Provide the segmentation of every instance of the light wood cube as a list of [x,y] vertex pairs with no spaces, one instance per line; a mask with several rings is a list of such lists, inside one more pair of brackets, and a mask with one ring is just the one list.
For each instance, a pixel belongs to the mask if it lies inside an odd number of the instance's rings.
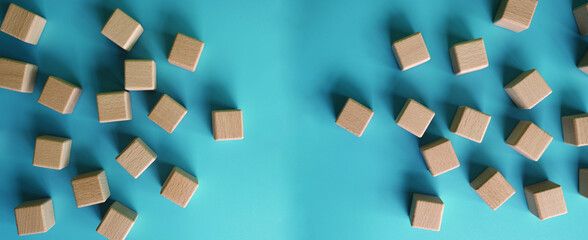
[[148,116],[152,121],[169,133],[172,133],[187,113],[187,109],[174,100],[166,94],[163,95],[151,111]]
[[24,42],[35,45],[37,44],[40,37],[46,24],[46,19],[35,14],[15,4],[11,3],[9,6],[1,26],[0,27],[0,31],[4,32]]
[[526,29],[530,26],[536,7],[538,3],[538,0],[502,0],[499,7],[494,20],[494,24],[496,25],[515,32],[520,32]]
[[227,140],[236,140],[244,138],[243,121],[242,110],[221,110],[217,111],[212,111],[212,118],[213,136],[216,141]]
[[525,187],[524,190],[526,198],[530,212],[542,220],[565,214],[567,213],[567,209],[563,193],[561,186],[550,181],[545,181],[540,183],[535,184]]
[[365,129],[369,123],[374,113],[372,110],[352,99],[348,97],[348,99],[339,115],[336,120],[336,124],[359,137],[361,137]]
[[447,172],[460,166],[460,164],[454,150],[450,140],[444,138],[440,138],[440,139],[420,147],[421,152],[428,168],[432,175],[435,177],[443,173]]
[[457,111],[450,127],[450,131],[458,135],[473,141],[480,143],[483,139],[486,131],[491,119],[491,116],[468,107],[464,106],[460,106]]
[[579,169],[579,191],[580,195],[584,196],[584,197],[588,198],[588,168],[582,168],[584,169]]
[[156,90],[156,65],[154,60],[125,60],[125,89],[131,91]]
[[455,44],[450,49],[450,57],[452,62],[453,70],[456,75],[460,75],[480,70],[485,68],[489,65],[486,53],[484,42],[482,38],[477,39],[468,41]]
[[71,181],[74,194],[76,202],[78,208],[97,204],[105,202],[110,196],[110,192],[106,175],[104,170],[99,170],[79,175]]
[[494,210],[498,209],[501,205],[505,203],[509,198],[515,194],[515,190],[508,182],[503,176],[503,175],[494,168],[489,167],[484,171],[470,183],[471,186],[476,192],[483,200],[484,202]]
[[101,33],[108,38],[113,42],[119,46],[127,51],[130,51],[143,32],[143,27],[135,20],[129,16],[121,10],[117,8],[113,13],[103,28]]
[[166,180],[161,190],[160,194],[178,205],[185,208],[191,199],[198,187],[198,179],[194,176],[190,174],[176,166],[172,170],[170,174]]
[[574,9],[573,12],[579,31],[581,35],[588,35],[588,3],[580,6]]
[[117,92],[113,92],[103,93],[97,94],[97,105],[99,121],[101,123],[132,120],[132,113],[130,96],[129,92],[125,91],[119,91]]
[[3,88],[15,91],[26,93],[32,93],[34,89],[35,81],[38,67],[32,64],[4,58],[0,58],[0,88]]
[[115,201],[109,208],[105,214],[96,230],[100,234],[109,239],[125,239],[136,221],[138,214],[134,211],[120,203]]
[[549,134],[531,122],[527,121],[519,121],[519,122],[509,136],[506,141],[507,144],[522,155],[527,158],[536,161],[538,161],[541,156],[554,138]]
[[19,236],[26,235],[42,233],[46,232],[55,225],[55,221],[53,205],[51,198],[46,198],[44,199],[32,200],[24,202],[18,206],[14,209],[15,215],[18,234]]
[[439,197],[435,196],[414,193],[413,196],[411,206],[410,215],[409,215],[412,227],[436,231],[440,231],[441,224],[443,215],[444,205],[443,201]]
[[526,71],[521,74],[516,78],[504,87],[505,90],[517,107],[523,109],[530,109],[540,102],[552,93],[551,89],[536,69]]
[[47,81],[38,100],[39,103],[48,107],[58,112],[63,114],[67,114],[72,113],[82,92],[82,89],[68,82],[56,77],[50,76]]
[[564,142],[571,145],[578,146],[584,146],[588,145],[588,113],[570,115],[562,117],[562,126]]
[[412,99],[408,99],[397,117],[395,121],[399,126],[418,137],[422,137],[427,129],[435,114],[433,111]]
[[168,58],[169,63],[193,72],[194,72],[197,66],[201,54],[204,46],[204,42],[187,36],[182,34],[178,33],[173,44],[170,52]]
[[132,177],[137,178],[155,161],[157,155],[143,140],[139,138],[135,138],[116,158],[116,160]]
[[430,60],[430,56],[421,33],[418,32],[413,34],[402,39],[398,40],[393,43],[393,48],[396,59],[399,66],[402,71],[404,71],[424,63]]
[[36,138],[36,142],[35,147],[33,161],[33,166],[53,169],[60,170],[69,165],[71,147],[72,145],[72,140],[67,138],[52,136],[44,135]]

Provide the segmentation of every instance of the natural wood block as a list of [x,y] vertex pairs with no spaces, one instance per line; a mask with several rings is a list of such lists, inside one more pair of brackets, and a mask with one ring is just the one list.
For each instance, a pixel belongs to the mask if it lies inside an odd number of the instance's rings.
[[170,174],[166,180],[161,190],[160,194],[173,202],[184,208],[186,207],[198,187],[198,179],[192,175],[183,170],[176,166],[172,170]]
[[182,34],[178,33],[173,44],[170,52],[168,58],[169,63],[193,72],[194,72],[197,66],[201,54],[204,46],[204,42],[187,36]]
[[562,117],[562,126],[564,142],[571,145],[578,146],[583,146],[588,145],[588,113],[570,115]]
[[157,155],[141,138],[136,138],[116,157],[116,161],[132,176],[136,179],[155,161]]
[[53,169],[60,170],[69,165],[71,147],[72,145],[72,140],[67,138],[52,136],[44,135],[36,138],[36,142],[35,147],[33,161],[33,166]]
[[32,64],[4,58],[0,58],[0,88],[3,88],[15,91],[26,93],[32,93],[34,89],[35,81],[38,67]]
[[585,52],[585,53],[579,62],[578,61],[577,67],[583,72],[587,74],[588,74],[588,51]]
[[455,44],[450,49],[450,57],[452,62],[453,70],[456,75],[460,75],[483,69],[489,65],[486,53],[484,42],[482,38],[477,39],[468,41]]
[[514,189],[503,176],[503,175],[494,168],[489,167],[484,171],[470,183],[471,186],[476,192],[484,201],[484,202],[494,210],[498,209],[501,205],[505,203],[516,191]]
[[410,216],[411,225],[412,227],[436,231],[440,231],[443,213],[444,205],[443,201],[439,197],[435,196],[414,193],[413,196],[411,205]]
[[418,137],[422,137],[429,125],[433,118],[435,114],[433,111],[412,99],[408,99],[396,119],[396,124]]
[[552,93],[551,89],[536,69],[526,71],[521,74],[516,78],[504,87],[505,90],[517,107],[523,109],[530,109],[540,102]]
[[125,89],[131,91],[154,90],[156,89],[156,65],[154,60],[125,60]]
[[580,195],[584,196],[584,197],[588,198],[588,168],[582,168],[584,169],[579,169],[579,191]]
[[143,32],[143,27],[136,21],[121,10],[117,8],[113,13],[103,28],[101,33],[108,38],[113,42],[119,46],[127,51],[130,51]]
[[110,195],[110,192],[106,175],[104,170],[99,170],[79,175],[71,181],[74,194],[76,202],[78,208],[97,204],[102,203],[106,201]]
[[574,9],[573,12],[579,31],[581,35],[588,35],[588,3],[583,5],[582,5]]
[[213,136],[216,141],[225,140],[236,140],[244,138],[243,127],[243,118],[241,110],[221,110],[217,111],[212,111],[212,118]]
[[156,104],[147,117],[150,119],[162,128],[169,133],[172,133],[187,113],[187,109],[174,100],[166,94],[164,94]]
[[0,25],[0,30],[20,40],[30,44],[36,45],[41,35],[46,24],[46,19],[35,14],[15,4],[11,3],[9,6],[1,26]]
[[454,150],[450,140],[444,138],[440,138],[440,139],[420,147],[421,152],[428,168],[431,173],[434,177],[451,170],[456,168],[460,166],[460,164]]
[[63,114],[67,114],[72,113],[82,92],[82,89],[68,82],[54,76],[50,76],[47,81],[38,100],[39,103],[48,107],[58,112]]
[[473,141],[480,143],[483,139],[488,126],[491,119],[491,116],[468,107],[464,106],[460,106],[457,111],[450,127],[450,131],[458,135]]
[[105,214],[96,230],[100,234],[107,238],[112,240],[117,239],[125,239],[128,234],[133,226],[138,216],[136,212],[130,209],[119,202],[115,201],[109,208]]
[[528,28],[529,28],[532,19],[537,5],[539,0],[502,0],[500,4],[494,20],[494,24],[496,25],[515,32],[520,32]]
[[55,225],[54,211],[53,207],[52,198],[46,198],[42,199],[26,201],[21,204],[14,209],[15,215],[18,234],[20,236],[47,232],[51,228]]
[[567,213],[567,209],[563,193],[561,186],[550,181],[546,181],[539,183],[524,187],[524,190],[529,209],[532,213],[540,219],[543,220],[553,217],[565,214]]
[[417,66],[430,60],[430,56],[421,33],[419,32],[413,34],[402,39],[398,40],[393,43],[393,48],[396,59],[399,66],[402,71],[404,71],[413,67]]
[[350,98],[348,99],[339,115],[336,120],[336,124],[359,137],[361,137],[365,129],[369,123],[373,115],[373,111],[367,107]]
[[519,122],[509,136],[506,141],[507,144],[522,155],[531,160],[538,161],[541,156],[554,138],[549,134],[531,122],[527,121],[519,121]]
[[132,118],[131,102],[129,92],[125,91],[120,91],[116,92],[112,92],[104,93],[97,94],[97,105],[99,120],[100,123],[104,123],[111,122],[131,120]]

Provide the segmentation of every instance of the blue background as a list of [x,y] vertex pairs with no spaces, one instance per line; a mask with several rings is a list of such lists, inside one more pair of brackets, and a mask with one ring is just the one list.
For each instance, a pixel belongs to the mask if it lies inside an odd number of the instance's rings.
[[[518,34],[491,24],[499,0],[396,1],[386,0],[355,1],[351,0],[234,0],[200,1],[62,0],[58,1],[26,0],[17,3],[49,20],[36,47],[0,33],[0,56],[38,64],[39,70],[34,93],[26,94],[0,89],[0,239],[17,238],[13,208],[23,201],[44,197],[53,197],[56,225],[46,233],[19,239],[103,239],[95,230],[108,206],[116,199],[140,214],[128,239],[357,239],[574,239],[585,238],[588,200],[578,195],[577,167],[588,166],[586,149],[563,144],[560,116],[587,111],[588,77],[574,66],[588,46],[579,34],[571,10],[584,1],[540,1],[530,28]],[[98,124],[95,93],[124,89],[123,60],[138,58],[156,59],[158,86],[155,92],[131,92],[133,121]],[[569,213],[542,222],[528,211],[522,187],[548,179],[562,185]],[[537,68],[554,92],[530,111],[516,108],[502,87],[523,71]],[[519,120],[531,120],[555,138],[538,162],[527,160],[505,144],[505,139]],[[73,138],[70,166],[60,171],[31,166],[35,138],[43,133]],[[492,211],[468,185],[487,165],[498,169],[518,192],[497,211]],[[72,115],[62,115],[36,102],[49,74],[79,84],[84,90]],[[107,203],[77,209],[70,182],[77,174],[105,168],[112,193]],[[411,193],[415,192],[439,195],[446,204],[440,233],[410,227],[408,215]],[[448,50],[451,44],[480,37],[484,38],[490,67],[458,77],[452,73]],[[145,30],[131,52],[125,52],[99,32],[114,9],[119,8],[141,23]],[[479,144],[450,133],[448,127],[458,106],[467,105],[493,116],[483,142]],[[442,136],[451,140],[462,166],[435,178],[427,170],[418,147]],[[390,47],[391,42],[417,31],[422,32],[432,60],[408,71],[400,72]],[[160,195],[160,187],[174,165],[198,176],[201,185],[185,210]],[[420,140],[396,125],[393,120],[407,98],[414,98],[437,113],[424,137]],[[140,137],[159,155],[156,161],[137,179],[133,179],[114,159],[135,136]],[[207,43],[195,73],[170,65],[166,58],[177,31]],[[245,140],[214,142],[211,132],[211,109],[243,109]],[[333,123],[348,96],[370,107],[375,114],[361,139]],[[167,133],[146,117],[163,92],[187,107],[188,113],[172,135]],[[0,20],[4,17],[9,1],[0,2]]]

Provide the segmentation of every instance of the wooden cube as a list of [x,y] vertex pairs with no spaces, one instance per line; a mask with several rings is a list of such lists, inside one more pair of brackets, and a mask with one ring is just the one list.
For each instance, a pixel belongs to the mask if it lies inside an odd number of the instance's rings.
[[156,65],[154,60],[125,60],[125,89],[131,91],[154,90],[156,89]]
[[68,82],[56,77],[50,76],[47,81],[38,100],[39,103],[48,107],[58,112],[63,114],[67,114],[72,113],[82,92],[82,89]]
[[455,44],[450,49],[450,57],[452,62],[453,70],[456,75],[460,75],[483,69],[489,65],[486,53],[484,42],[482,38],[477,39],[468,41]]
[[427,129],[435,114],[433,111],[412,99],[408,99],[397,117],[395,121],[399,126],[418,137],[422,137]]
[[15,215],[18,234],[20,236],[47,232],[51,228],[55,225],[55,221],[53,205],[51,197],[50,198],[42,199],[28,201],[24,202],[18,206],[14,209]]
[[172,133],[187,113],[187,109],[174,100],[166,94],[164,94],[156,104],[147,117],[150,119],[162,128],[169,133]]
[[361,137],[365,129],[369,123],[373,115],[373,111],[367,107],[350,98],[349,97],[342,110],[336,120],[336,124],[359,137]]
[[588,74],[588,51],[585,52],[585,53],[579,62],[578,61],[577,67],[583,72],[587,74]]
[[0,27],[0,31],[4,32],[24,42],[35,45],[37,44],[40,37],[46,24],[46,19],[35,14],[15,4],[11,3],[9,6],[1,26]]
[[102,123],[131,120],[132,118],[131,102],[129,92],[125,91],[120,91],[116,92],[112,92],[104,93],[97,94],[97,106],[99,122]]
[[530,109],[540,102],[552,93],[551,89],[536,69],[526,71],[521,74],[516,78],[504,87],[505,90],[517,107],[523,109]]
[[201,54],[204,46],[204,42],[198,40],[179,33],[178,33],[173,44],[170,52],[168,58],[169,63],[193,72],[194,72],[197,66]]
[[184,208],[186,207],[198,187],[198,179],[192,175],[183,170],[176,166],[172,170],[170,174],[166,180],[161,190],[160,194],[178,205]]
[[494,24],[496,25],[515,32],[520,32],[528,28],[529,28],[532,19],[537,5],[539,0],[502,0],[499,7],[494,20]]
[[96,230],[100,234],[109,239],[125,239],[128,234],[136,221],[138,214],[134,211],[125,206],[119,202],[115,201],[109,208],[102,219]]
[[505,203],[510,197],[514,195],[516,191],[514,189],[503,176],[503,175],[494,168],[489,167],[484,171],[476,178],[470,183],[471,186],[476,192],[483,200],[484,202],[494,210],[498,209],[501,205]]
[[220,110],[218,111],[212,111],[212,118],[213,136],[216,141],[227,140],[236,140],[244,138],[243,121],[242,110]]
[[35,81],[38,67],[32,64],[4,58],[0,58],[0,88],[3,88],[15,91],[26,93],[32,93],[34,89]]
[[582,168],[584,169],[579,169],[579,191],[580,195],[584,196],[584,197],[588,198],[588,168]]
[[580,6],[574,9],[573,12],[579,31],[581,35],[588,35],[588,3]]
[[103,28],[101,33],[108,38],[113,42],[119,46],[127,51],[130,51],[143,32],[143,27],[136,21],[121,10],[117,8],[113,13]]
[[155,161],[157,155],[141,138],[136,138],[116,157],[116,161],[132,176],[136,179]]
[[473,141],[480,143],[483,139],[488,126],[491,119],[491,116],[468,107],[464,106],[460,106],[457,111],[450,127],[450,131],[458,135]]
[[588,145],[588,113],[570,115],[562,117],[562,126],[564,142],[571,145],[578,146],[584,146]]
[[413,196],[411,206],[410,215],[409,215],[412,227],[436,231],[440,231],[443,213],[444,205],[443,201],[439,197],[435,196],[414,193]]
[[99,170],[79,175],[71,181],[74,194],[76,202],[78,208],[97,204],[102,203],[106,201],[110,195],[110,192],[106,175],[104,170]]
[[538,161],[541,156],[554,138],[549,134],[531,122],[527,121],[519,121],[519,122],[511,133],[509,137],[507,138],[506,143],[522,155],[527,158],[536,161]]
[[460,164],[454,150],[450,140],[444,138],[440,138],[440,139],[420,147],[421,152],[428,168],[432,175],[435,177],[441,174],[456,168],[460,166]]
[[546,181],[539,183],[528,186],[524,188],[526,198],[530,212],[542,220],[557,216],[562,215],[567,213],[567,209],[563,193],[561,186],[550,181]]
[[33,166],[53,169],[60,170],[69,165],[71,147],[72,145],[72,140],[67,138],[52,136],[45,135],[36,138],[36,142],[35,147],[33,161]]
[[399,66],[402,71],[404,71],[416,66],[417,66],[430,60],[430,56],[421,33],[419,32],[413,34],[402,39],[398,40],[393,43],[393,48],[396,59]]

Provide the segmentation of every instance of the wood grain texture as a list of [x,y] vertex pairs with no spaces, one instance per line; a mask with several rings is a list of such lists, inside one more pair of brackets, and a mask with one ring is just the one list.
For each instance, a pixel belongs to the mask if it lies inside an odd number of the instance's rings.
[[504,87],[505,90],[517,107],[523,109],[530,109],[540,102],[552,93],[551,89],[536,69],[532,69],[524,72]]
[[567,213],[567,208],[561,186],[550,181],[546,181],[539,183],[535,184],[525,187],[524,190],[526,198],[530,212],[542,220],[565,214]]
[[460,166],[460,164],[454,150],[450,140],[444,138],[440,138],[440,139],[420,147],[421,152],[428,168],[431,173],[434,177],[451,170],[456,168]]
[[529,28],[537,5],[539,0],[502,0],[499,7],[494,20],[494,24],[496,25],[515,32],[520,32],[524,30]]
[[187,113],[187,109],[166,94],[163,95],[148,115],[148,118],[155,122],[159,126],[169,133],[172,133]]
[[4,58],[0,58],[0,88],[3,88],[15,91],[26,93],[32,93],[34,89],[35,81],[38,67],[35,65],[19,61]]
[[412,99],[408,99],[400,112],[395,120],[397,124],[404,129],[418,137],[422,137],[429,125],[435,115],[433,111]]
[[99,170],[79,175],[71,181],[74,194],[76,202],[78,208],[97,204],[102,203],[106,201],[110,195],[110,192],[106,175],[104,170]]
[[352,99],[348,97],[348,99],[339,115],[338,116],[335,123],[343,128],[359,137],[361,137],[366,128],[370,121],[374,113],[372,110]]
[[119,46],[127,51],[130,51],[143,32],[143,27],[135,20],[129,16],[121,10],[117,8],[113,13],[103,28],[101,33],[108,38],[113,42]]
[[198,179],[180,168],[176,166],[172,170],[165,182],[161,190],[160,194],[178,205],[185,208],[191,199],[198,187]]
[[156,90],[156,65],[154,60],[125,60],[125,89],[131,91],[135,91]]
[[588,198],[588,168],[581,168],[583,169],[579,169],[579,180],[578,178],[579,184],[579,194],[587,198]]
[[573,12],[580,34],[584,36],[588,34],[588,3],[580,6],[574,9]]
[[577,66],[581,71],[587,74],[588,74],[588,51],[586,51],[578,63]]
[[33,166],[46,168],[60,170],[69,165],[70,155],[72,143],[71,139],[60,137],[44,135],[36,138],[36,141],[33,159]]
[[503,175],[494,168],[489,167],[484,171],[469,184],[483,200],[492,210],[496,210],[503,204],[512,196],[515,194],[515,190],[508,182],[503,176]]
[[564,141],[565,143],[576,146],[584,146],[588,145],[588,113],[579,114],[564,116],[562,118],[562,129]]
[[182,34],[178,33],[173,44],[170,52],[168,58],[169,63],[193,72],[194,72],[197,66],[201,54],[204,46],[204,42],[187,36]]
[[483,69],[489,65],[486,53],[484,42],[482,38],[477,39],[468,41],[455,44],[450,49],[450,57],[452,62],[453,70],[456,75],[460,75]]
[[522,155],[531,160],[538,161],[541,156],[547,148],[553,139],[553,137],[549,134],[531,122],[527,121],[520,121],[513,130],[509,136],[506,141],[507,144]]
[[436,231],[440,231],[441,224],[443,215],[444,205],[443,201],[439,197],[435,196],[414,193],[412,199],[411,207],[409,216],[411,223],[412,227]]
[[132,177],[137,178],[155,161],[157,155],[143,140],[139,138],[135,138],[116,158],[116,160]]
[[135,223],[138,216],[136,212],[125,206],[117,201],[115,201],[109,208],[102,219],[96,230],[98,233],[111,240],[121,240],[125,239]]
[[227,140],[236,140],[244,138],[243,121],[242,110],[219,110],[212,112],[212,118],[213,136],[216,141]]
[[480,143],[483,139],[488,126],[491,120],[491,116],[468,107],[464,106],[460,106],[457,111],[450,127],[450,131],[458,135],[470,140]]
[[46,19],[39,16],[15,4],[11,3],[9,6],[1,26],[0,27],[0,31],[4,32],[11,36],[16,38],[24,42],[35,45],[37,44],[46,24]]
[[421,33],[419,32],[413,34],[402,39],[398,40],[393,43],[393,50],[398,64],[401,70],[404,71],[424,63],[430,60],[430,56],[423,38]]
[[97,101],[97,108],[98,112],[99,122],[102,123],[132,120],[132,113],[130,96],[129,92],[125,91],[119,91],[115,92],[101,93],[96,95]]
[[28,201],[24,202],[18,206],[14,209],[15,215],[18,234],[19,236],[26,235],[42,233],[46,232],[55,225],[55,221],[53,205],[51,197],[50,198],[42,199]]
[[67,114],[72,113],[82,92],[81,88],[59,78],[50,75],[46,83],[38,100],[39,103],[52,109],[58,112],[63,114]]

